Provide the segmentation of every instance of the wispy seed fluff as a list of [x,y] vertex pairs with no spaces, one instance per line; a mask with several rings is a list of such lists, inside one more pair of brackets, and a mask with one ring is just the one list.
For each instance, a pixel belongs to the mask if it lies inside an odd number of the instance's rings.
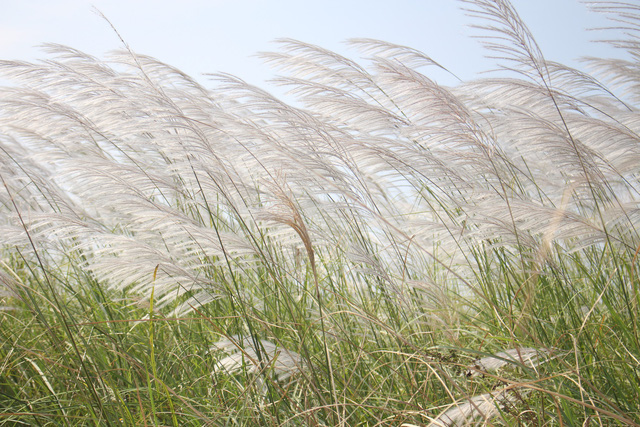
[[302,360],[299,354],[267,340],[255,340],[251,338],[241,338],[236,335],[219,341],[211,347],[210,352],[221,352],[227,355],[216,362],[215,370],[231,374],[239,372],[244,369],[248,372],[256,374],[273,373],[278,380],[284,380],[297,373],[302,369]]
[[[618,62],[592,61],[601,78],[546,60],[508,2],[480,0],[467,3],[471,14],[489,21],[489,45],[516,74],[492,77],[445,87],[429,78],[429,67],[443,67],[416,49],[368,39],[354,39],[349,43],[368,57],[359,62],[304,42],[281,39],[279,52],[262,54],[266,61],[286,74],[276,81],[298,98],[295,107],[237,78],[222,73],[210,89],[171,66],[132,51],[116,52],[103,61],[65,46],[47,45],[48,59],[42,62],[0,61],[0,75],[15,82],[0,92],[0,233],[4,247],[32,251],[27,232],[48,262],[59,263],[70,253],[90,273],[113,288],[149,296],[153,288],[160,307],[178,302],[180,313],[226,295],[226,283],[235,276],[249,289],[259,283],[259,268],[276,266],[282,280],[297,281],[310,261],[320,278],[339,264],[356,289],[370,267],[340,262],[347,253],[359,253],[379,266],[368,271],[384,272],[384,284],[400,296],[409,281],[467,288],[478,266],[474,252],[503,249],[517,253],[520,261],[544,262],[549,248],[577,252],[605,243],[632,252],[639,245],[640,207],[640,122],[637,117],[638,75]],[[626,43],[631,58],[638,58],[638,44]],[[438,277],[432,266],[448,271]]]

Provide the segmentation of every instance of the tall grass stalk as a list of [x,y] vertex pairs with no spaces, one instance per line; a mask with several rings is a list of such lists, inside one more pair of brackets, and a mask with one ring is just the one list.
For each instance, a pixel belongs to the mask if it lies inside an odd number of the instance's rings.
[[640,250],[640,123],[638,115],[640,8],[633,4],[598,2],[589,7],[612,18],[626,38],[608,42],[621,49],[624,59],[587,58],[588,72],[547,60],[512,5],[507,0],[472,0],[463,2],[500,69],[483,78],[444,88],[428,77],[432,68],[447,68],[416,49],[366,38],[348,42],[365,57],[356,61],[313,45],[289,39],[278,40],[279,50],[260,55],[283,74],[273,82],[290,90],[295,106],[228,74],[214,75],[210,88],[168,65],[127,48],[101,60],[65,46],[45,45],[48,59],[38,62],[0,61],[0,73],[15,84],[0,91],[0,266],[0,425],[469,425],[640,425],[640,355],[638,257]]

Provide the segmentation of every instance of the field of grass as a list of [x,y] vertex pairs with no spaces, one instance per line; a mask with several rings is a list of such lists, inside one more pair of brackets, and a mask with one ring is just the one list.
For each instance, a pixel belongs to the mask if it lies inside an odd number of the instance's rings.
[[640,425],[640,286],[638,260],[640,249],[640,5],[613,3],[591,5],[625,30],[627,39],[613,41],[626,59],[590,58],[586,64],[592,75],[547,60],[507,0],[476,0],[464,3],[501,70],[478,80],[443,88],[427,76],[439,64],[412,48],[366,39],[350,41],[363,56],[358,62],[295,40],[281,40],[279,52],[262,54],[266,62],[283,72],[278,81],[298,99],[292,106],[234,77],[220,74],[211,90],[168,65],[126,49],[100,60],[63,46],[48,46],[49,59],[36,63],[0,61],[0,74],[15,83],[0,93],[0,425],[264,426]]

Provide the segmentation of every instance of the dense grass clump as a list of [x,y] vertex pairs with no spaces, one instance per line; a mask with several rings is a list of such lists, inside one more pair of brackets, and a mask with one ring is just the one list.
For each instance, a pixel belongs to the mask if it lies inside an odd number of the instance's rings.
[[295,40],[280,40],[281,51],[262,55],[287,75],[276,81],[289,88],[300,104],[292,106],[232,76],[219,75],[213,90],[153,58],[125,50],[102,61],[64,46],[47,46],[51,59],[37,63],[2,61],[0,72],[16,84],[0,91],[0,230],[2,252],[0,278],[0,425],[468,425],[640,425],[639,253],[640,93],[640,7],[615,3],[592,6],[625,26],[627,39],[614,41],[631,59],[588,59],[593,75],[545,60],[529,32],[507,0],[477,0],[464,3],[486,32],[488,51],[496,53],[504,72],[445,88],[428,78],[430,67],[443,67],[412,48],[364,38],[350,42],[366,56],[361,63]]

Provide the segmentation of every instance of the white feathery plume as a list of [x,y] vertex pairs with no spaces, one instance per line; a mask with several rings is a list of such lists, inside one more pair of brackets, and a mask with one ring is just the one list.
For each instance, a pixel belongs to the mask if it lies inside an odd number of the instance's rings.
[[486,372],[493,372],[507,365],[512,364],[518,365],[523,364],[528,367],[533,368],[551,359],[551,351],[548,349],[540,349],[525,347],[510,349],[496,353],[495,355],[484,357],[475,361],[470,369],[465,372],[465,376],[469,377],[473,377]]
[[[233,76],[217,75],[217,87],[210,91],[180,71],[153,58],[128,51],[112,53],[105,62],[65,46],[46,45],[51,58],[43,62],[0,61],[0,73],[18,84],[0,92],[0,172],[7,186],[0,187],[0,229],[3,247],[28,246],[11,200],[16,203],[36,244],[59,250],[82,249],[88,269],[115,288],[136,290],[148,296],[154,286],[163,304],[189,294],[204,302],[217,297],[209,270],[235,268],[252,284],[254,267],[276,259],[288,273],[298,268],[293,254],[303,245],[318,254],[347,253],[365,240],[368,254],[375,260],[352,277],[376,276],[400,295],[406,283],[425,281],[424,264],[435,261],[451,270],[443,285],[473,277],[472,249],[505,247],[534,252],[551,240],[573,251],[605,242],[630,248],[638,247],[639,213],[640,124],[634,103],[639,92],[634,63],[597,62],[598,78],[545,60],[512,6],[505,1],[474,0],[467,3],[472,14],[495,24],[492,34],[503,38],[501,44],[488,41],[525,79],[492,77],[445,88],[428,77],[423,65],[442,67],[428,56],[408,47],[367,39],[354,39],[350,43],[370,57],[362,64],[314,45],[287,39],[278,41],[282,52],[262,55],[287,75],[276,81],[289,86],[306,109],[296,108]],[[183,308],[197,305],[196,300],[180,301]],[[623,47],[637,54],[637,45],[626,43]]]
[[433,427],[466,426],[477,425],[479,419],[487,421],[500,413],[500,408],[515,402],[516,398],[512,391],[508,390],[487,393],[457,402],[451,407],[434,419],[428,426]]
[[210,351],[221,351],[229,355],[217,361],[215,370],[221,370],[228,373],[237,373],[246,367],[248,372],[259,374],[266,372],[273,372],[278,380],[284,380],[299,372],[303,366],[302,360],[299,354],[267,340],[255,340],[249,337],[242,339],[236,335],[218,341],[211,347]]
[[18,287],[22,285],[13,277],[3,270],[0,270],[0,312],[5,311],[13,310],[16,308],[6,303],[13,299],[19,298]]

